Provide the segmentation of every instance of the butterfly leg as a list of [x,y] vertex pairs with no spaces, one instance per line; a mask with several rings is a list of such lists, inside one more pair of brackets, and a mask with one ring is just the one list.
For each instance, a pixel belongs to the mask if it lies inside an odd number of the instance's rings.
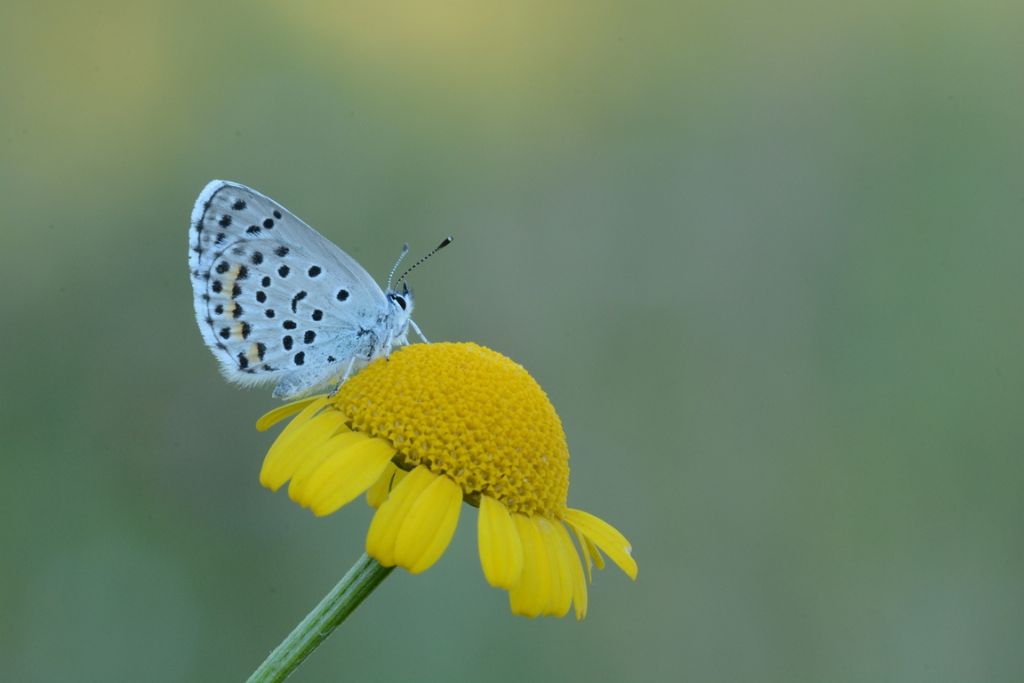
[[339,385],[344,383],[351,375],[352,369],[356,360],[356,356],[353,355],[348,364],[345,372],[340,380]]
[[430,343],[428,339],[424,335],[418,325],[410,318],[408,322],[413,329],[416,333],[421,339],[425,343]]
[[353,355],[350,360],[343,375],[335,387],[328,396],[328,398],[333,398],[350,376],[356,359],[356,355]]

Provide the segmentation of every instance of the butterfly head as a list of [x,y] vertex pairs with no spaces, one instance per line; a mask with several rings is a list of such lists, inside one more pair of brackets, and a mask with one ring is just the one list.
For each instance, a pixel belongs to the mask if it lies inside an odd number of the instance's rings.
[[411,290],[404,283],[401,291],[391,291],[387,292],[386,296],[396,316],[410,317],[413,307],[413,296]]
[[400,290],[388,290],[386,294],[395,337],[402,338],[406,335],[414,304],[413,295],[407,284],[404,283]]

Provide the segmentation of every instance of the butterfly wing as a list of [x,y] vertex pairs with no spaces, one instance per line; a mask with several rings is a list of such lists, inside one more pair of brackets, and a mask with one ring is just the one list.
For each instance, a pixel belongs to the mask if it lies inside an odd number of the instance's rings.
[[276,202],[247,187],[226,181],[211,181],[200,194],[192,213],[189,260],[197,322],[204,340],[221,364],[222,373],[230,380],[249,385],[277,380],[281,395],[295,396],[343,372],[349,359],[373,349],[366,333],[386,308],[386,299],[380,287],[354,259]]

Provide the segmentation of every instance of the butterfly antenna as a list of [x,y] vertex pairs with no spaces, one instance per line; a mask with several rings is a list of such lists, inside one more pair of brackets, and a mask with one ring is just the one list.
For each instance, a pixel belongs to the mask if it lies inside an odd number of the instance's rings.
[[405,279],[408,274],[440,250],[453,242],[452,236],[448,236],[436,247],[411,266],[400,276],[396,282],[396,284],[400,283]]
[[400,254],[388,275],[386,287],[386,291],[390,291],[392,279],[398,267],[409,251],[409,247],[408,243],[404,243]]

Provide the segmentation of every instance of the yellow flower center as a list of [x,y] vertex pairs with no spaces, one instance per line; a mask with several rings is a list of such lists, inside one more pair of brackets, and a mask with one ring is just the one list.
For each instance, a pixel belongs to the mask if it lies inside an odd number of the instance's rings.
[[439,343],[404,347],[385,360],[376,361],[345,382],[332,400],[352,430],[387,440],[398,451],[394,461],[406,470],[421,465],[458,483],[467,501],[478,505],[482,493],[501,502],[512,512],[561,518],[565,510],[569,483],[568,450],[561,422],[543,390],[521,366],[498,353],[472,343]]

